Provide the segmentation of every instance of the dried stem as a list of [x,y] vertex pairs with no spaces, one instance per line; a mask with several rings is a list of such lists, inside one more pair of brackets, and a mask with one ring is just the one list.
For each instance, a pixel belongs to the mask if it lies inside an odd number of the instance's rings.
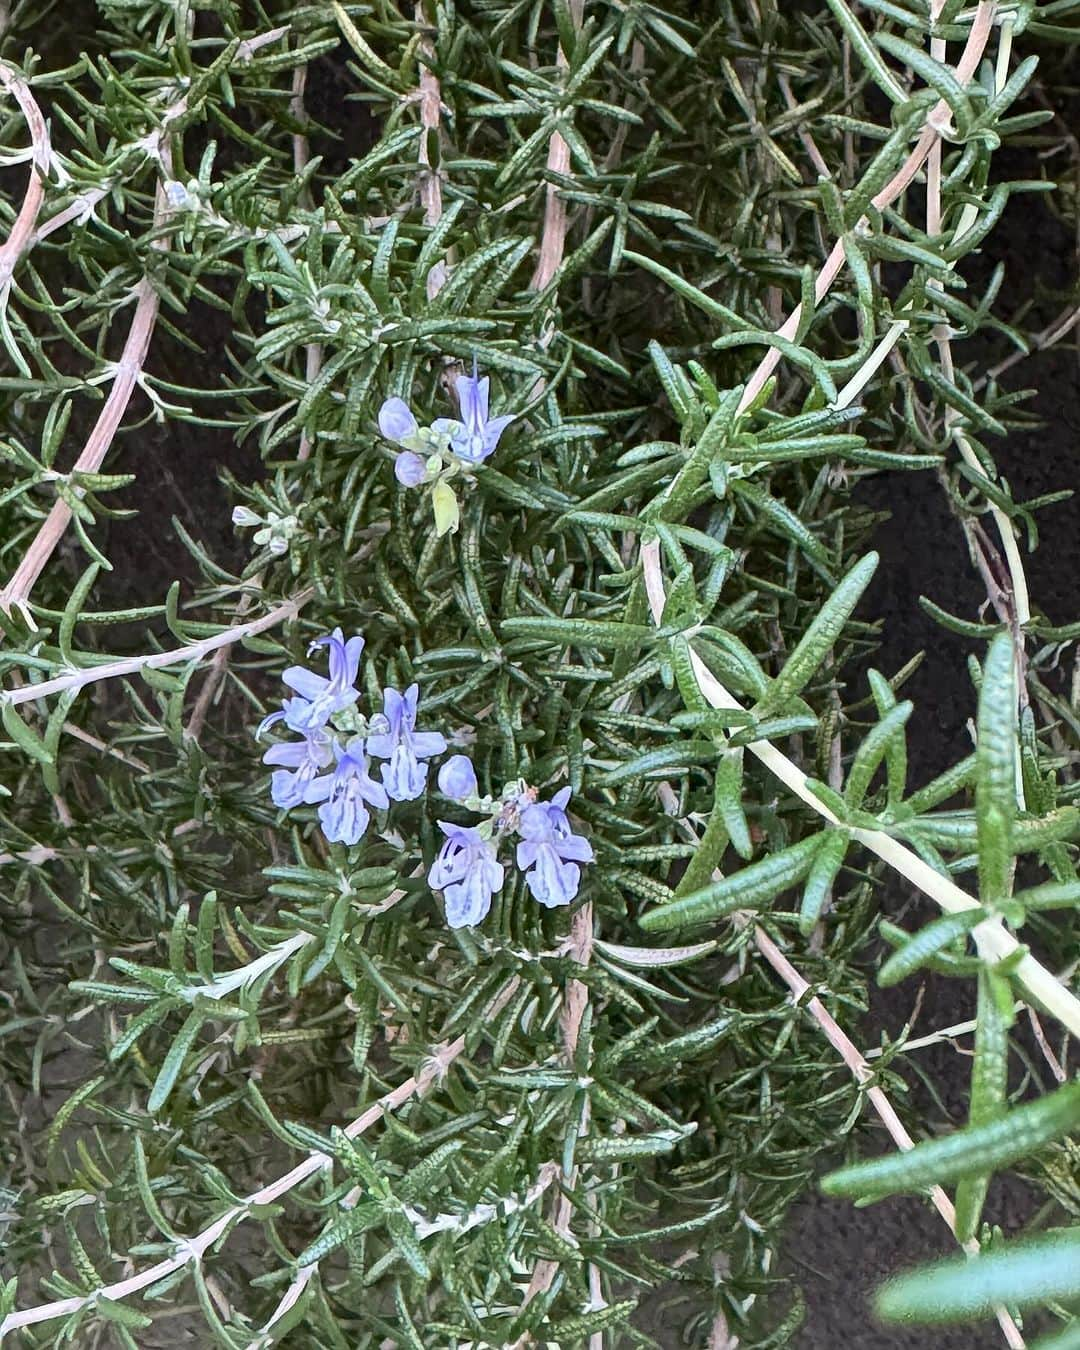
[[45,180],[53,160],[48,127],[28,84],[22,75],[4,63],[0,63],[0,83],[15,98],[27,123],[31,138],[31,164],[25,195],[8,238],[0,248],[0,306],[5,305],[15,267],[31,239],[45,195]]
[[[112,383],[106,402],[71,472],[96,472],[104,461],[141,375],[158,314],[159,299],[149,278],[144,276],[134,289],[135,308],[129,332],[119,360],[107,370]],[[27,602],[32,589],[62,538],[73,515],[66,501],[56,500],[11,579],[0,592],[0,606],[8,615],[17,607],[33,628]],[[141,147],[161,164],[161,174],[155,190],[154,224],[155,236],[149,247],[161,253],[168,252],[169,242],[163,231],[173,211],[165,192],[163,180],[172,176],[171,124],[187,110],[186,95],[164,110],[160,127],[146,137]],[[77,201],[34,231],[35,209],[22,245],[29,247],[54,230],[91,209],[115,187],[110,183],[82,194]],[[279,28],[247,41],[235,59],[248,59],[261,46],[280,38],[289,28]],[[8,84],[30,121],[29,103],[23,104],[17,81]]]
[[[874,1075],[865,1058],[836,1022],[816,995],[802,1002],[811,987],[761,927],[754,925],[754,938],[757,949],[790,989],[794,1003],[799,1004],[813,1017],[829,1042],[841,1057],[858,1083],[865,1087],[866,1095],[896,1146],[905,1152],[915,1146],[914,1142],[883,1090],[878,1085],[868,1086]],[[1002,1306],[995,1312],[1010,1350],[1024,1350],[1025,1342],[1014,1320]],[[935,1208],[955,1236],[955,1208],[940,1185],[931,1187],[930,1198]],[[974,1255],[980,1250],[978,1242],[973,1239],[962,1244],[965,1251]]]
[[[760,925],[754,924],[754,939],[757,949],[790,989],[793,1003],[809,1012],[860,1085],[865,1087],[867,1096],[893,1141],[904,1151],[914,1148],[914,1143],[884,1091],[877,1085],[868,1086],[875,1075],[864,1056],[840,1027],[816,995],[803,1002],[811,987]],[[995,1310],[1010,1350],[1024,1350],[1025,1343],[1015,1322],[1003,1307]],[[935,1184],[930,1193],[932,1203],[955,1236],[955,1209],[944,1190]],[[669,814],[677,814],[677,799],[669,784],[663,782],[658,786],[662,802]],[[677,822],[685,837],[695,845],[698,841],[697,831],[688,819],[680,818]],[[980,1251],[979,1243],[973,1239],[962,1244],[964,1250],[973,1255]],[[735,922],[749,922],[749,913],[745,911],[735,917]],[[723,873],[716,869],[713,879],[722,879]],[[726,1326],[718,1322],[725,1334]],[[721,1338],[720,1345],[729,1344]]]
[[[420,168],[419,189],[425,224],[432,227],[438,224],[443,214],[441,171],[432,167],[430,148],[431,142],[438,140],[441,120],[441,87],[433,68],[436,58],[434,42],[426,30],[419,43],[420,70],[419,79],[419,100],[422,131],[418,155]],[[432,266],[426,279],[426,290],[429,301],[437,296],[447,278],[446,262],[441,260]],[[415,15],[417,24],[426,24],[422,0],[417,0]]]
[[[570,163],[569,146],[560,132],[555,131],[550,138],[547,161],[548,182],[546,187],[544,219],[538,260],[530,285],[533,290],[541,290],[546,287],[558,271],[564,256],[567,227],[567,211],[558,186],[554,179],[568,175]],[[584,15],[584,0],[570,0],[569,7],[574,27],[580,28]],[[560,45],[557,55],[557,64],[560,69],[567,69],[568,57]]]
[[[588,1003],[588,986],[576,978],[571,978],[566,985],[560,1022],[565,1056],[569,1065],[573,1066],[578,1048],[581,1026]],[[590,963],[593,946],[593,905],[587,901],[574,915],[564,950],[579,966],[586,967]],[[577,1185],[579,1170],[575,1163],[565,1178],[565,1188],[556,1198],[551,1217],[552,1227],[563,1237],[569,1237],[574,1203],[567,1192],[573,1191]],[[521,1309],[525,1308],[538,1296],[549,1290],[559,1269],[559,1260],[544,1259],[537,1262],[523,1298]],[[596,1306],[603,1306],[599,1271],[590,1265],[589,1272],[590,1290],[594,1299],[600,1300]],[[518,1350],[535,1342],[532,1333],[524,1333],[510,1350]],[[580,1134],[588,1130],[589,1116],[587,1104],[582,1114]],[[602,1350],[602,1334],[600,1341],[591,1336],[589,1350]]]
[[[915,146],[897,173],[872,199],[872,205],[879,211],[884,210],[909,186],[935,146],[940,144],[941,129],[948,124],[949,108],[943,99],[933,106],[927,117],[927,123]],[[978,67],[992,30],[997,0],[982,0],[976,10],[966,44],[955,73],[961,85],[970,81]],[[781,359],[779,348],[770,348],[750,378],[739,405],[741,411],[747,409],[758,396]],[[815,293],[818,304],[823,300],[845,263],[843,241],[837,240],[816,279]],[[792,340],[797,335],[802,311],[801,304],[796,306],[787,320],[777,331],[779,336]],[[856,226],[856,231],[866,227],[867,221],[864,216]]]

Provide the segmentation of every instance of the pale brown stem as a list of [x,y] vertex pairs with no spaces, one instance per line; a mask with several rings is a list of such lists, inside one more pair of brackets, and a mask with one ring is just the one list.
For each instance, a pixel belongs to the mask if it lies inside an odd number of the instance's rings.
[[[293,91],[290,103],[290,112],[297,122],[304,124],[307,120],[304,99],[307,75],[307,64],[296,67],[293,76]],[[318,343],[308,343],[305,348],[305,383],[309,388],[320,372],[323,362],[323,346]],[[310,160],[310,146],[307,134],[301,131],[293,134],[292,141],[294,172],[298,176],[303,172]],[[306,429],[301,429],[297,459],[302,462],[310,457],[312,442]],[[304,205],[312,206],[310,193],[306,188],[303,195]],[[223,658],[220,667],[223,675],[227,658]]]
[[[112,385],[107,399],[72,472],[97,472],[108,452],[142,372],[158,314],[159,300],[149,279],[145,277],[134,287],[135,313],[119,360],[111,370]],[[33,627],[27,603],[32,588],[60,542],[72,517],[72,510],[64,501],[57,499],[9,582],[0,592],[0,607],[8,614],[18,607]],[[154,229],[160,232],[172,213],[162,182],[172,174],[171,124],[187,110],[186,95],[164,110],[160,127],[145,139],[145,149],[160,161],[161,173],[155,192]],[[35,231],[36,209],[23,243],[27,248],[103,199],[114,185],[109,184],[90,190]],[[262,46],[273,42],[289,31],[288,27],[280,27],[242,42],[235,57],[238,63],[248,59]],[[169,240],[159,233],[150,246],[160,252],[168,252]],[[19,98],[18,84],[11,84],[12,92]],[[23,108],[30,120],[29,102]]]
[[1033,351],[1042,351],[1054,346],[1071,332],[1080,322],[1080,305],[1070,305],[1050,324],[1034,337],[1031,350],[1015,351],[991,368],[988,373],[987,379],[997,379],[1003,373],[1031,355]]
[[[883,1090],[877,1086],[866,1086],[873,1077],[873,1071],[859,1050],[836,1022],[816,995],[802,1002],[811,987],[761,927],[754,925],[754,940],[758,950],[791,991],[793,1002],[803,1007],[815,1020],[828,1041],[840,1056],[858,1083],[865,1088],[866,1096],[898,1148],[904,1151],[914,1148],[914,1142]],[[941,1186],[934,1185],[930,1191],[931,1202],[955,1237],[955,1208]],[[1000,1306],[995,1312],[1010,1350],[1023,1350],[1025,1342],[1011,1315]],[[965,1251],[974,1255],[980,1250],[978,1242],[973,1239],[962,1244]]]
[[[565,1058],[568,1064],[573,1065],[579,1041],[582,1022],[588,1003],[588,987],[575,977],[567,981],[560,1020]],[[593,948],[593,906],[588,901],[575,913],[564,949],[579,966],[588,966]],[[559,1269],[559,1260],[544,1259],[537,1262],[522,1300],[521,1308],[525,1308],[538,1296],[548,1291]],[[554,1230],[564,1237],[569,1236],[574,1204],[566,1193],[559,1193],[553,1207],[551,1220]],[[520,1350],[536,1342],[531,1333],[526,1333],[514,1343],[510,1350]],[[567,1189],[573,1190],[577,1184],[579,1168],[575,1165],[566,1179]],[[599,1293],[599,1272],[590,1267],[590,1288]],[[588,1110],[582,1114],[581,1133],[588,1129]],[[596,1350],[603,1344],[590,1337],[590,1350]]]
[[[159,310],[159,298],[150,280],[145,277],[135,287],[136,306],[130,329],[119,360],[113,369],[110,393],[72,472],[92,473],[99,469],[109,450],[142,372]],[[63,537],[74,512],[65,500],[57,498],[13,575],[0,594],[0,606],[9,616],[14,608],[19,608],[31,623],[27,603],[31,590]],[[160,228],[168,218],[171,210],[160,179],[157,185],[154,219],[155,227]],[[163,172],[167,175],[171,172],[171,154],[168,137],[162,132],[159,148]],[[165,252],[169,246],[166,238],[159,236],[152,241],[151,248]]]
[[[754,924],[754,939],[758,950],[790,989],[793,1004],[809,1012],[861,1086],[868,1084],[874,1075],[864,1056],[838,1025],[816,995],[804,1003],[804,999],[811,986],[794,967],[763,928]],[[914,1147],[914,1142],[882,1089],[875,1085],[866,1088],[867,1096],[897,1146],[904,1151]],[[931,1189],[931,1201],[955,1236],[955,1208],[940,1185]],[[997,1309],[998,1319],[1011,1350],[1023,1350],[1025,1344],[1015,1323],[1004,1309]],[[669,784],[662,781],[658,787],[660,798],[669,814],[677,814],[677,799]],[[677,824],[684,837],[695,845],[698,841],[697,831],[688,819],[679,817]],[[977,1254],[980,1249],[978,1242],[973,1239],[961,1245],[968,1254]],[[744,924],[750,922],[750,912],[744,911],[733,916],[733,923]],[[719,1327],[726,1334],[726,1325],[721,1316],[714,1325],[714,1334]],[[712,873],[715,880],[721,880],[724,874],[718,869]],[[720,1338],[718,1344],[726,1346],[731,1343]]]
[[[184,732],[186,739],[197,742],[201,734],[211,706],[224,679],[228,666],[230,646],[222,646],[215,653],[205,677]],[[234,611],[235,619],[240,620],[250,607],[252,596],[251,592],[245,592],[241,597]],[[255,580],[261,585],[261,575]]]
[[[442,219],[443,210],[441,171],[432,168],[429,140],[439,137],[441,118],[441,87],[433,68],[436,57],[435,45],[426,31],[420,42],[419,104],[422,131],[418,155],[420,168],[419,183],[420,200],[423,207],[425,224],[432,228]],[[426,279],[426,291],[429,300],[434,300],[445,283],[447,275],[445,262],[441,260],[432,266]],[[415,11],[416,23],[426,23],[422,0],[417,0]]]
[[[566,206],[555,181],[548,181],[546,189],[545,210],[538,261],[530,284],[532,290],[541,290],[546,287],[558,271],[564,257],[567,228]],[[547,162],[547,171],[550,178],[567,176],[571,159],[569,147],[561,132],[555,131],[550,138]],[[584,14],[584,0],[570,0],[570,12],[575,28],[580,28]],[[562,70],[568,67],[568,57],[560,45],[557,55],[557,64]]]
[[1037,1013],[1033,1008],[1027,1007],[1027,1014],[1033,1035],[1046,1062],[1053,1076],[1058,1084],[1067,1083],[1068,1075],[1050,1046]]
[[136,756],[130,755],[90,734],[72,722],[64,722],[63,731],[100,752],[115,758],[121,762],[143,773],[150,773],[150,767],[147,763]]
[[0,247],[0,304],[5,302],[13,273],[18,260],[27,247],[34,230],[45,195],[45,182],[52,160],[51,144],[47,124],[25,78],[5,64],[0,62],[0,83],[15,99],[27,123],[31,138],[32,154],[28,181],[23,201],[7,240]]

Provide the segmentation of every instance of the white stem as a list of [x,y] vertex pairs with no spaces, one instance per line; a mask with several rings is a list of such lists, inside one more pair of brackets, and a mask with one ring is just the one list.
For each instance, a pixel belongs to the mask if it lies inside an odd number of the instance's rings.
[[878,343],[871,354],[839,392],[837,397],[831,406],[838,410],[848,407],[856,398],[887,358],[901,336],[909,326],[909,321],[905,318],[896,318]]
[[300,610],[313,596],[315,590],[310,586],[258,619],[230,627],[211,637],[178,649],[128,658],[105,664],[72,671],[68,674],[13,690],[0,691],[0,701],[13,706],[35,700],[73,688],[79,689],[102,680],[137,673],[144,669],[158,669],[201,659],[211,652],[267,630],[297,615]]

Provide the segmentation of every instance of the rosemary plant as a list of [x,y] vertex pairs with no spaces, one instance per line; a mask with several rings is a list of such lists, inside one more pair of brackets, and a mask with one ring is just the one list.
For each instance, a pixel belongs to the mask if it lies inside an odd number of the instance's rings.
[[[887,1154],[830,1172],[826,1189],[855,1198],[926,1193],[968,1256],[882,1293],[883,1317],[997,1317],[1007,1345],[1023,1346],[1020,1309],[1047,1304],[1063,1323],[1043,1345],[1076,1345],[1079,1090],[1060,1045],[1080,1029],[1075,972],[1078,719],[1064,678],[1080,628],[1041,610],[1024,574],[1040,502],[1018,503],[993,463],[994,442],[1020,419],[1016,397],[964,353],[967,338],[1029,345],[993,311],[1001,270],[980,295],[964,279],[1012,197],[1054,185],[1006,178],[1001,143],[1038,137],[1051,114],[1031,92],[1035,48],[1076,39],[1077,0],[709,0],[497,0],[245,5],[101,0],[93,11],[17,2],[3,32],[5,206],[0,250],[2,690],[3,1260],[0,1337],[20,1346],[429,1347],[784,1346],[799,1330],[801,1293],[777,1273],[785,1214],[870,1115],[885,1122]],[[989,593],[987,613],[932,612],[970,642],[975,751],[930,784],[907,782],[905,669],[875,669],[873,517],[856,492],[866,475],[936,474]],[[870,1064],[856,1046],[869,986],[915,975],[970,980],[979,1000],[967,1124],[939,1138],[892,1102],[905,1083],[902,1040]],[[191,457],[221,484],[173,526],[186,560],[171,585],[154,588],[165,500]],[[1011,1167],[1036,1179],[1044,1200],[1015,1244],[982,1222],[989,1177]],[[917,931],[877,921],[878,879],[891,871],[922,897]],[[1008,1073],[1029,1009],[1059,1083]],[[163,482],[149,447],[177,456]]]

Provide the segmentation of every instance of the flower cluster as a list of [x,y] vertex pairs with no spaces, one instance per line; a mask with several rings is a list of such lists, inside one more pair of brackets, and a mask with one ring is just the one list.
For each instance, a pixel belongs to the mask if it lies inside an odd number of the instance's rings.
[[[270,797],[281,810],[317,804],[321,829],[328,840],[354,846],[369,828],[371,809],[388,810],[391,802],[419,799],[427,785],[429,761],[447,750],[443,734],[417,730],[418,686],[413,684],[403,694],[390,688],[383,689],[383,710],[368,720],[357,712],[357,679],[364,640],[359,634],[346,641],[340,628],[312,643],[309,651],[328,648],[329,674],[324,676],[302,666],[290,666],[281,677],[293,694],[259,724],[257,736],[280,722],[297,738],[269,746],[262,759],[273,768]],[[545,907],[566,906],[576,897],[580,883],[580,864],[594,860],[589,842],[573,832],[566,810],[572,790],[563,787],[549,802],[538,801],[536,790],[520,780],[507,785],[499,798],[480,797],[475,769],[466,755],[454,754],[439,768],[438,787],[444,796],[485,819],[470,827],[439,820],[445,840],[427,876],[432,889],[443,892],[447,922],[455,928],[480,924],[505,881],[506,865],[497,859],[501,841],[517,836],[515,860],[533,897]],[[380,760],[378,782],[371,773],[371,759]]]
[[489,416],[489,378],[478,378],[474,361],[473,375],[460,377],[455,384],[461,420],[438,418],[428,427],[421,427],[407,404],[399,396],[386,400],[380,410],[378,420],[382,436],[402,447],[395,461],[395,476],[403,486],[411,488],[430,483],[437,533],[441,535],[457,529],[460,515],[457,499],[451,484],[455,475],[475,469],[493,453],[506,426],[514,420],[514,415]]
[[[357,635],[345,641],[340,628],[311,644],[311,652],[323,646],[329,648],[329,676],[320,675],[300,665],[287,668],[282,680],[295,694],[259,724],[258,735],[280,721],[301,739],[273,744],[263,756],[264,762],[277,767],[270,780],[273,804],[285,810],[304,804],[318,804],[319,821],[328,840],[352,845],[360,841],[370,821],[369,805],[385,811],[391,802],[417,799],[425,789],[429,759],[446,751],[446,739],[439,733],[416,730],[418,686],[412,685],[402,694],[390,687],[383,690],[383,711],[367,722],[354,709],[360,693],[355,686],[364,639]],[[379,783],[369,773],[369,756],[382,760]]]
[[441,767],[437,782],[443,794],[475,812],[489,817],[478,826],[463,826],[439,820],[445,840],[429,872],[429,885],[443,891],[448,925],[452,927],[475,926],[488,914],[493,896],[503,887],[506,866],[498,861],[498,846],[503,837],[518,836],[515,857],[531,895],[545,907],[567,906],[577,895],[580,883],[580,864],[593,861],[592,847],[584,837],[574,833],[565,810],[572,790],[565,786],[548,803],[536,800],[536,791],[520,781],[506,786],[500,799],[479,798],[474,767],[465,755],[455,755]]

